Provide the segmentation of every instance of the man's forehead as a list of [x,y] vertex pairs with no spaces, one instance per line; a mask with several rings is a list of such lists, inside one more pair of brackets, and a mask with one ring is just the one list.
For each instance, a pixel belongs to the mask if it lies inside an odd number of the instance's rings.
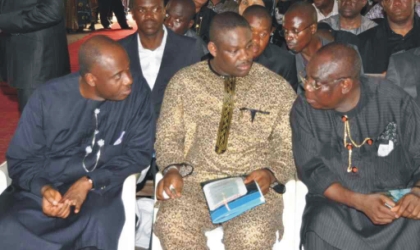
[[297,28],[300,26],[305,24],[306,23],[310,23],[310,18],[308,15],[304,15],[303,12],[299,12],[293,11],[295,12],[287,13],[284,17],[284,26],[291,26],[288,28],[292,27]]
[[182,4],[178,2],[170,2],[167,6],[167,11],[174,15],[181,17],[186,16],[187,14],[187,7]]
[[242,45],[247,44],[251,42],[252,44],[252,34],[250,30],[246,28],[238,27],[239,28],[231,29],[223,29],[218,31],[219,40],[218,43],[220,45],[230,47],[236,47]]
[[261,17],[250,15],[246,15],[248,16],[244,16],[246,20],[247,20],[251,27],[252,28],[271,28],[270,25],[270,21],[263,17]]
[[309,63],[307,68],[307,72],[310,77],[318,79],[323,79],[327,78],[332,75],[339,74],[340,74],[342,69],[340,61],[334,60],[332,58],[332,54],[326,53],[327,54],[317,55],[312,58],[312,59]]
[[156,6],[163,5],[163,0],[134,0],[134,7],[141,7]]

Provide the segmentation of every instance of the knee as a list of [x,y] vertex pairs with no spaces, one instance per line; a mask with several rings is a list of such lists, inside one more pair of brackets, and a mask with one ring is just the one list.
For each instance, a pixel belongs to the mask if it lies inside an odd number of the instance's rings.
[[254,250],[267,249],[271,249],[275,243],[276,239],[276,230],[268,227],[268,225],[243,225],[242,227],[228,228],[225,231],[223,240],[226,250],[240,250],[245,249]]
[[179,210],[168,210],[164,212],[160,210],[158,214],[154,229],[154,232],[159,239],[160,242],[163,249],[181,249],[185,250],[192,249],[196,250],[207,249],[206,244],[206,239],[204,234],[201,229],[199,219],[195,219],[185,215]]

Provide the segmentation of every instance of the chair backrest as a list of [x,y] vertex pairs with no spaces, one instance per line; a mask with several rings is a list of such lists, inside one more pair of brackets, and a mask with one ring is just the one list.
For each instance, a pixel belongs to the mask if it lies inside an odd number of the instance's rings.
[[9,176],[8,173],[7,167],[7,163],[5,160],[0,166],[0,194],[10,185],[12,181]]

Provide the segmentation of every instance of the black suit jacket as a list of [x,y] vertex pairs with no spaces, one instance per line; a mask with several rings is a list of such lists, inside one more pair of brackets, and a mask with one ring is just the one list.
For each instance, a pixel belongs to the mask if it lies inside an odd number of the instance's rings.
[[60,0],[0,0],[0,29],[5,36],[0,37],[1,47],[5,48],[0,59],[2,65],[6,61],[7,80],[10,85],[19,88],[34,88],[50,79],[65,75],[70,72],[70,66],[65,26],[64,21],[64,1]]
[[[178,35],[169,29],[167,29],[167,39],[160,67],[156,81],[153,88],[151,98],[154,105],[155,113],[157,118],[159,117],[161,105],[163,100],[165,90],[167,85],[176,72],[183,68],[191,65],[199,61],[203,53],[201,48],[195,39],[188,37]],[[143,78],[145,83],[147,83],[144,77],[141,67],[140,59],[139,57],[137,33],[135,33],[120,40],[120,44],[126,49],[130,59],[130,69],[133,76],[139,76]]]
[[296,68],[295,57],[287,51],[273,44],[268,44],[268,45],[261,55],[253,61],[261,64],[272,71],[280,75],[289,82],[295,91],[297,91],[298,82],[297,77],[297,72]]
[[418,48],[412,49],[405,52],[392,55],[389,64],[386,75],[386,79],[401,87],[411,96],[415,99],[418,105],[420,106],[420,51],[420,47]]

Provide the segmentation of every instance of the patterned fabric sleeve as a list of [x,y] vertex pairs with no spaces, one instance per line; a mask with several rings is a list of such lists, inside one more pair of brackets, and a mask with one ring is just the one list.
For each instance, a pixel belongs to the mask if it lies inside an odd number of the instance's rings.
[[183,154],[185,133],[184,133],[183,110],[183,103],[182,99],[183,93],[182,89],[183,87],[181,74],[176,74],[169,83],[165,92],[165,98],[164,98],[157,126],[156,141],[155,146],[157,164],[162,171],[167,165],[185,162]]
[[[293,160],[292,147],[292,134],[289,119],[290,112],[293,101],[296,95],[291,88],[286,88],[288,89],[284,89],[282,98],[283,100],[275,125],[275,127],[270,137],[270,144],[269,142],[270,150],[270,168],[275,174],[278,181],[284,184],[290,179],[294,178],[296,172],[295,165]],[[287,83],[283,83],[284,86],[288,85]]]

